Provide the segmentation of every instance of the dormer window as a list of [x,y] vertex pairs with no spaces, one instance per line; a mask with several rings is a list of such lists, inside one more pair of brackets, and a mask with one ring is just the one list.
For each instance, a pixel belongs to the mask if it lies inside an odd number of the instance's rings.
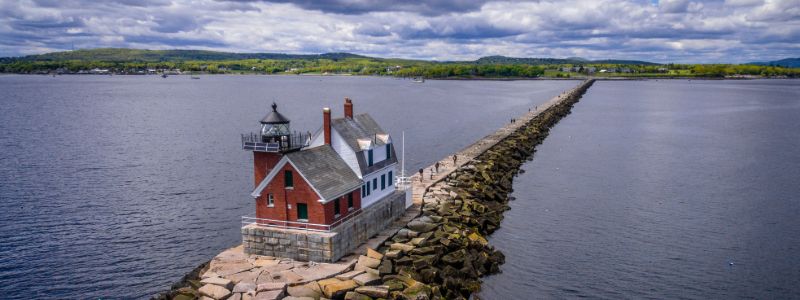
[[386,144],[385,146],[386,152],[386,158],[387,160],[391,159],[391,148],[390,144]]
[[372,166],[374,164],[374,160],[373,149],[369,149],[368,152],[368,166]]

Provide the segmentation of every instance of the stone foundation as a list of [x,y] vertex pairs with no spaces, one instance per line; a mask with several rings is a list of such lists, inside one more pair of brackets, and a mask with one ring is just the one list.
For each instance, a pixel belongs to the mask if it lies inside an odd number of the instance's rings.
[[339,225],[330,232],[320,232],[297,229],[280,228],[259,226],[250,224],[241,229],[245,254],[252,254],[288,258],[300,261],[329,262],[335,262],[384,229],[405,212],[406,208],[406,191],[397,191],[378,202],[362,210],[359,215]]

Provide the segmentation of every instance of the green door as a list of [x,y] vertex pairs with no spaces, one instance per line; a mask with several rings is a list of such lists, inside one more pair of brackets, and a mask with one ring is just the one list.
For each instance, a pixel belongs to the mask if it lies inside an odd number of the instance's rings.
[[297,215],[298,220],[308,220],[308,218],[307,205],[305,204],[298,203],[297,206]]

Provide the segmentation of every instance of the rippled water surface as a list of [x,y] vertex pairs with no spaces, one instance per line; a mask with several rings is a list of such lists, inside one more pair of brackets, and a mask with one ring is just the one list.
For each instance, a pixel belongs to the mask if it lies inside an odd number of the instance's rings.
[[800,82],[796,81],[663,81],[597,82],[574,108],[571,114],[556,126],[514,184],[516,201],[512,202],[500,229],[490,237],[490,242],[505,253],[507,258],[500,274],[486,278],[481,295],[484,299],[596,298],[613,299],[793,299],[800,297]]
[[497,129],[511,118],[577,84],[573,81],[428,81],[423,84],[388,78],[272,76],[208,76],[196,81],[181,75],[163,79],[156,76],[0,76],[0,269],[0,299],[145,298],[166,288],[194,267],[239,242],[240,215],[252,214],[252,154],[241,149],[240,133],[256,130],[271,101],[277,101],[281,112],[292,120],[293,129],[314,132],[321,124],[321,107],[330,106],[337,117],[342,115],[341,103],[346,96],[354,99],[356,113],[369,112],[399,143],[401,131],[406,131],[407,170],[415,170],[465,146]]

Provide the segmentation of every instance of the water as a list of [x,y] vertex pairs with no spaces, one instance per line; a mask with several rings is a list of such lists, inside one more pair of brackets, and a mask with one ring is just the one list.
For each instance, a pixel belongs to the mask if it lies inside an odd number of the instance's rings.
[[490,237],[490,242],[505,253],[507,258],[501,274],[486,278],[480,297],[487,299],[597,298],[606,299],[781,299],[800,298],[800,126],[800,84],[796,81],[663,81],[597,82],[574,108],[572,113],[556,126],[514,184],[516,201],[512,202],[500,229]]
[[449,154],[496,130],[511,118],[577,84],[573,81],[426,81],[423,85],[390,78],[271,76],[207,76],[194,81],[185,76],[172,76],[165,79],[155,76],[0,76],[0,269],[0,293],[3,299],[145,298],[169,287],[188,271],[227,248],[240,243],[240,216],[252,214],[252,154],[241,149],[240,134],[258,129],[258,123],[274,99],[297,131],[315,131],[322,123],[322,107],[331,106],[335,117],[342,116],[343,97],[353,97],[356,113],[369,112],[399,143],[402,130],[406,132],[407,170],[415,170]]

